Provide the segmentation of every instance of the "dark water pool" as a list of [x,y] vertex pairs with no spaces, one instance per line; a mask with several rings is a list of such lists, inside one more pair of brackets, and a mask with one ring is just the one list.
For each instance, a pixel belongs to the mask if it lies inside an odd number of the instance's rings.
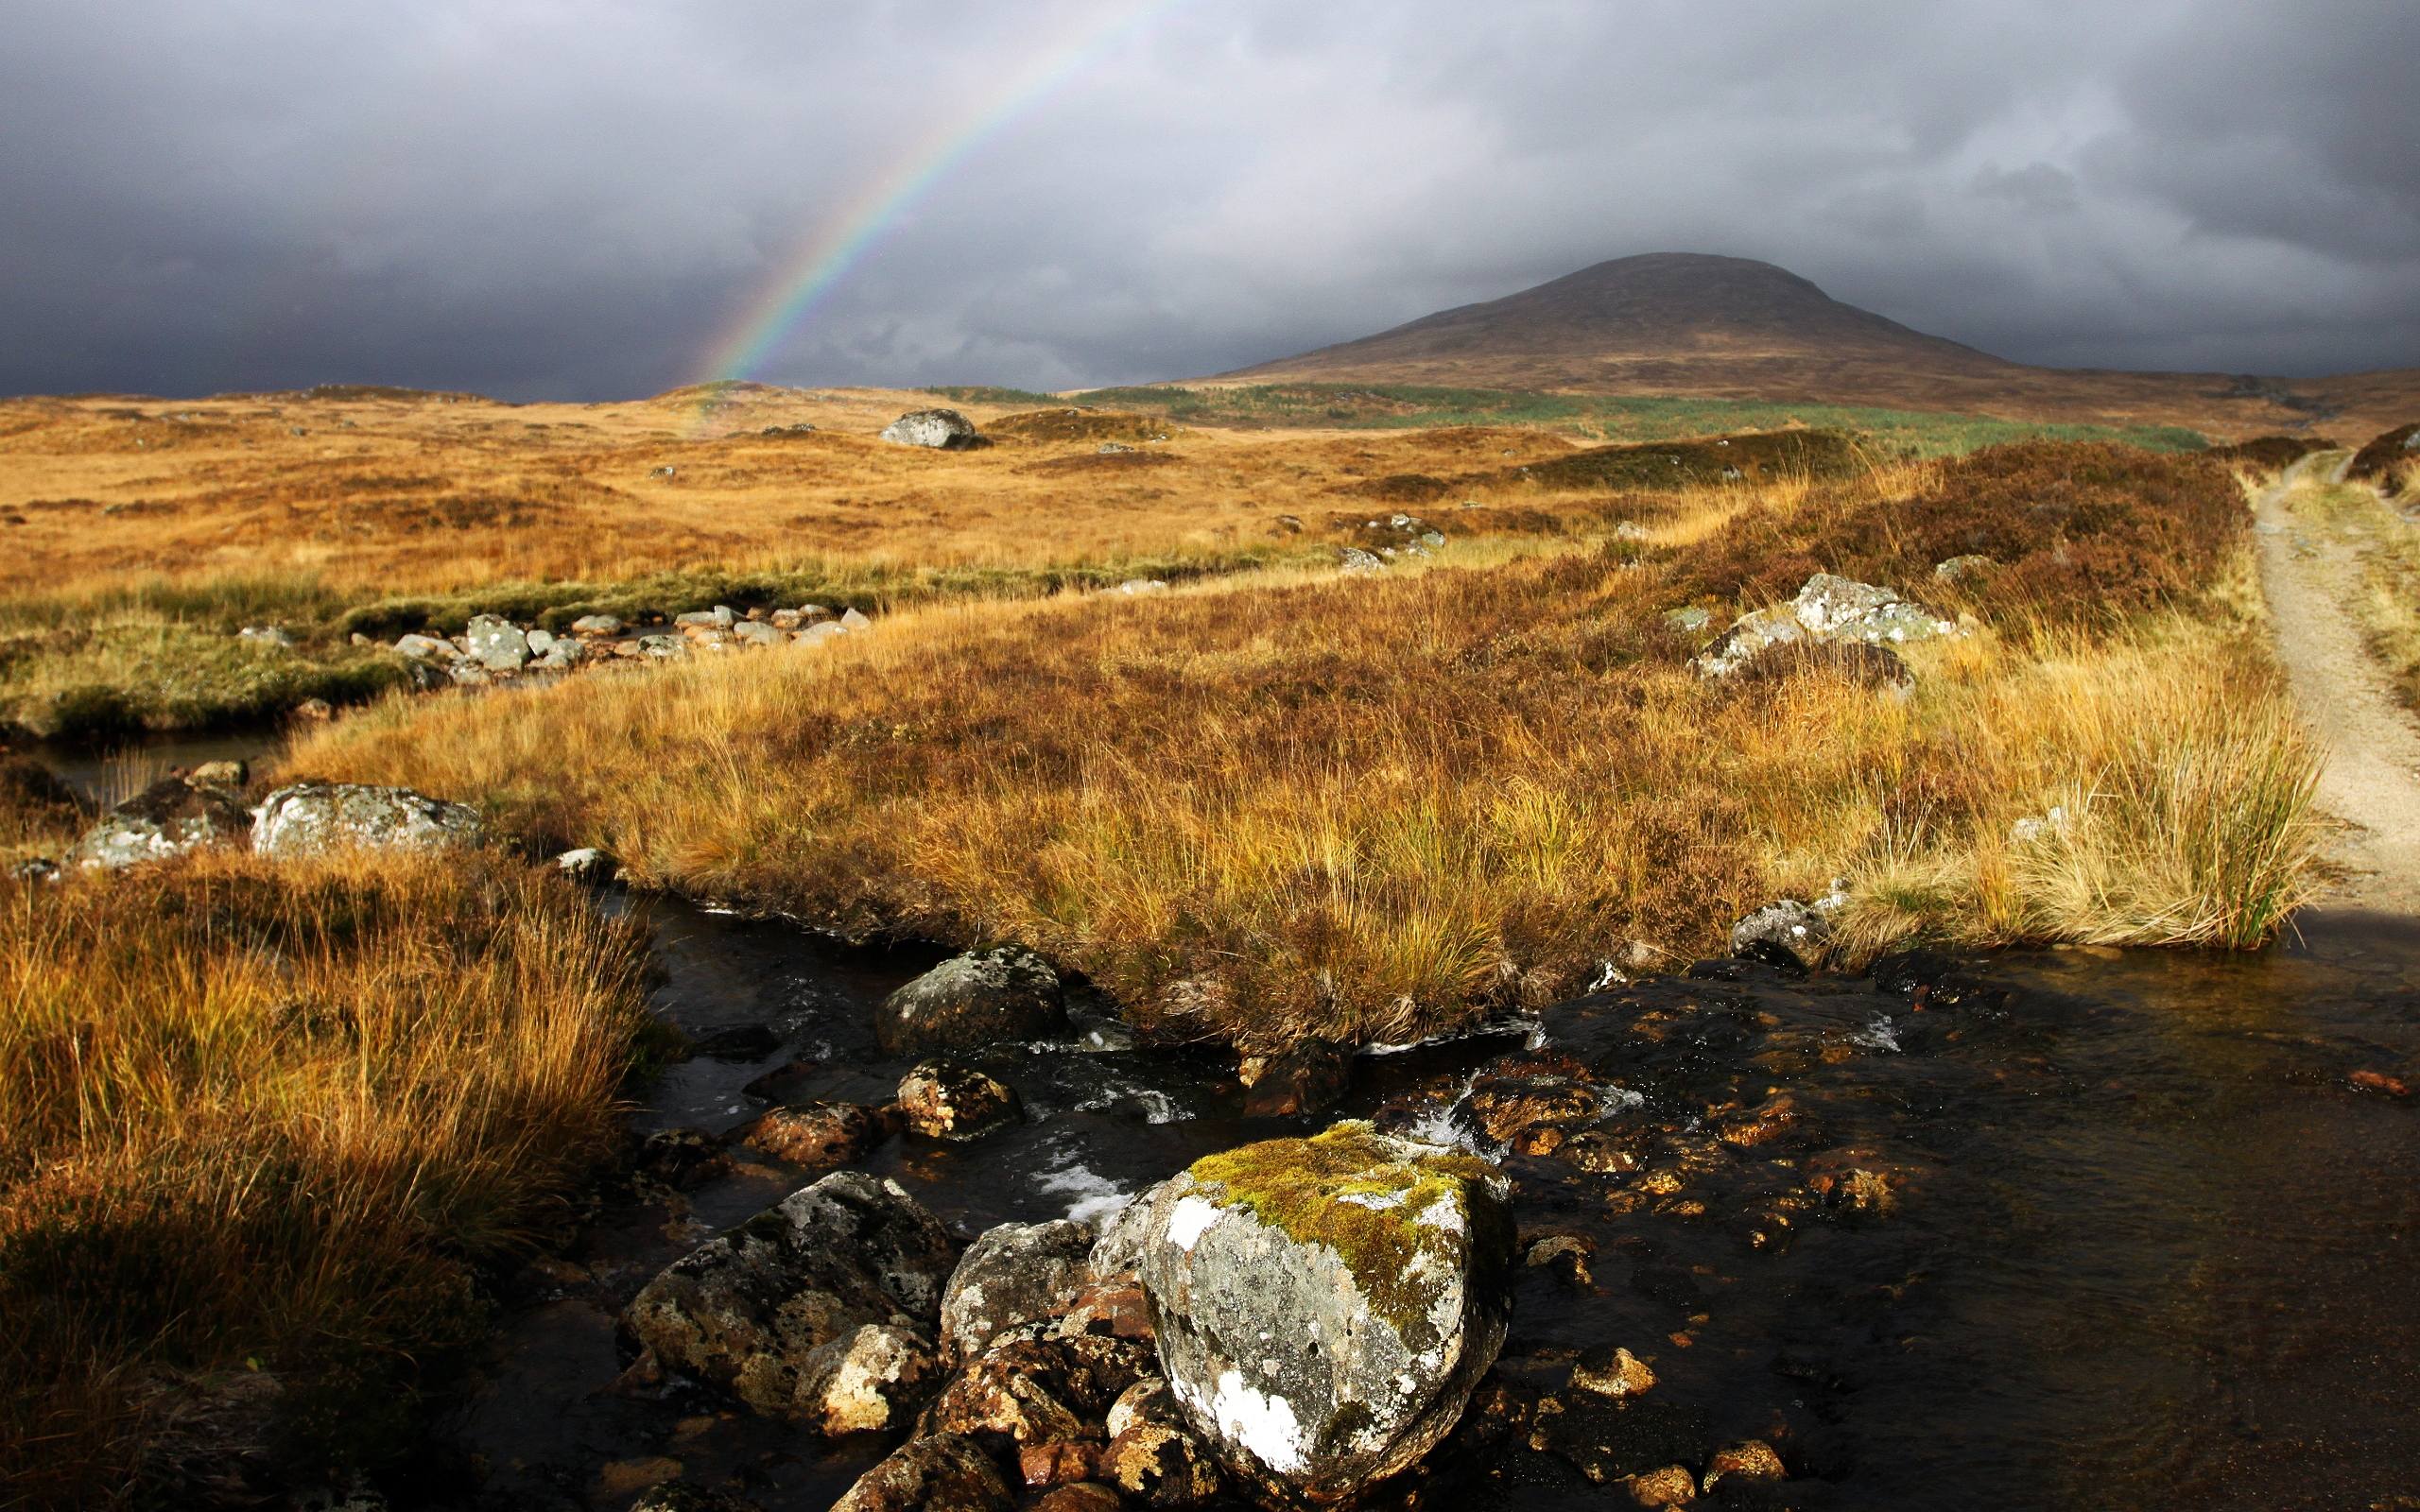
[[[1591,1061],[1631,1092],[1653,1159],[1688,1175],[1677,1194],[1651,1199],[1556,1158],[1511,1157],[1525,1240],[1568,1235],[1587,1260],[1525,1269],[1500,1375],[1518,1389],[1557,1390],[1576,1350],[1618,1343],[1652,1363],[1655,1402],[1706,1446],[1754,1435],[1779,1447],[1794,1479],[1740,1504],[1840,1507],[2420,1507],[2419,1108],[2354,1081],[2357,1071],[2420,1082],[2420,938],[2391,920],[2319,917],[2297,945],[2249,957],[2071,950],[1995,957],[1969,967],[1969,988],[1917,1002],[1870,982],[1792,983],[1758,967],[1643,987],[1486,1038],[1362,1059],[1344,1112],[1470,1132],[1455,1104],[1473,1075],[1510,1055]],[[572,1254],[527,1291],[493,1355],[445,1422],[406,1505],[618,1508],[675,1462],[694,1480],[738,1480],[767,1511],[826,1507],[884,1446],[832,1446],[675,1386],[617,1389],[613,1314],[645,1279],[699,1240],[812,1179],[771,1164],[745,1165],[685,1194],[609,1198]],[[985,1064],[1023,1094],[1028,1121],[969,1147],[894,1139],[866,1163],[900,1180],[964,1235],[1004,1220],[1098,1213],[1201,1155],[1292,1126],[1244,1119],[1231,1061],[1131,1048],[1109,1019],[1085,1016],[1071,1044],[993,1052]],[[799,929],[644,902],[670,974],[658,1007],[694,1036],[769,1025],[779,1049],[675,1067],[634,1115],[641,1127],[731,1128],[762,1108],[742,1085],[799,1055],[819,1062],[792,1095],[882,1099],[904,1070],[872,1044],[871,1005],[935,955],[845,949]],[[1441,1505],[1534,1509],[1630,1504],[1516,1438],[1472,1466]],[[1808,1174],[1848,1160],[1892,1174],[1895,1206],[1855,1221],[1804,1204]],[[1752,1104],[1778,1091],[1800,1111],[1791,1138],[1769,1148],[1717,1146],[1699,1127],[1704,1108]]]

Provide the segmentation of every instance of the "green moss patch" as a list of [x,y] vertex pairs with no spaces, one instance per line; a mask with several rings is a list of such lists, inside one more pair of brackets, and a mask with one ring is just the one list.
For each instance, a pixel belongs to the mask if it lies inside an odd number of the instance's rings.
[[[1326,1246],[1340,1258],[1374,1312],[1406,1336],[1426,1324],[1426,1311],[1419,1289],[1409,1280],[1415,1261],[1425,1252],[1448,1267],[1462,1263],[1463,1236],[1475,1228],[1466,1184],[1493,1179],[1495,1169],[1478,1157],[1445,1152],[1404,1160],[1399,1143],[1383,1139],[1365,1122],[1346,1122],[1310,1138],[1268,1141],[1204,1158],[1189,1168],[1192,1177],[1302,1244]],[[1420,1221],[1439,1202],[1450,1206],[1453,1224]]]

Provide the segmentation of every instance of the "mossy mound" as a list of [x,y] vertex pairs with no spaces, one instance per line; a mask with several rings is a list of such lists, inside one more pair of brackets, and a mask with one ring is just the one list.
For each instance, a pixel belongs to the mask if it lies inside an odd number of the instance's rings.
[[2322,437],[2266,436],[2210,448],[2206,455],[2214,459],[2233,465],[2242,465],[2277,472],[2314,453],[2339,449],[2336,442]]
[[1792,429],[1691,441],[1671,441],[1596,447],[1496,471],[1475,480],[1498,485],[1524,483],[1557,489],[1602,488],[1668,489],[1735,481],[1754,483],[1787,477],[1828,478],[1850,475],[1861,465],[1854,442],[1847,434],[1832,430]]
[[1013,437],[1033,441],[1092,443],[1110,441],[1135,444],[1171,438],[1175,433],[1163,418],[1137,413],[1065,407],[1018,413],[1001,417],[987,423],[984,430],[995,437]]

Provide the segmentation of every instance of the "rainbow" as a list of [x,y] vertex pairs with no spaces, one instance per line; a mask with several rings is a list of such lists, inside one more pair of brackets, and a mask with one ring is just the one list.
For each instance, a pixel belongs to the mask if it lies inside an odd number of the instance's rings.
[[[973,153],[1039,102],[1186,0],[1122,0],[1044,52],[1002,86],[924,138],[866,185],[848,208],[828,219],[802,242],[713,343],[696,381],[702,384],[747,377],[755,370],[804,322],[820,302],[913,206]],[[701,398],[692,429],[716,407],[712,394]]]

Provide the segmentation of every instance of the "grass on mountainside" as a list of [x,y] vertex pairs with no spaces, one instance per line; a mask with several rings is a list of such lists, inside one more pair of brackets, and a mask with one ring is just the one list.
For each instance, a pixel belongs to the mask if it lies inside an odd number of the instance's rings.
[[217,1477],[257,1452],[287,1465],[402,1447],[421,1368],[482,1327],[478,1270],[517,1255],[564,1218],[564,1202],[619,1139],[614,1099],[643,1020],[643,936],[606,919],[562,881],[498,857],[352,857],[270,864],[238,853],[58,883],[0,885],[0,1502],[40,1507],[92,1507],[129,1499],[192,1504],[178,1469]]
[[[1806,480],[1667,495],[1645,541],[1451,543],[1441,563],[1359,578],[1281,571],[1145,600],[989,602],[919,610],[821,657],[742,659],[511,697],[368,710],[300,747],[292,769],[487,799],[510,829],[609,848],[640,880],[872,929],[1026,941],[1093,977],[1150,1028],[1268,1047],[1305,1033],[1392,1040],[1574,989],[1634,938],[1685,955],[1716,948],[1729,920],[1778,892],[1811,896],[1839,873],[1868,885],[1847,934],[1858,953],[1904,936],[2253,944],[2273,933],[2301,893],[2310,850],[2306,750],[2255,628],[2232,610],[2249,541],[2238,490],[2223,468],[2111,448],[2031,445],[1824,484]],[[1912,697],[1862,686],[1821,666],[1740,687],[1702,684],[1664,614],[1694,601],[1732,613],[1793,591],[1809,563],[1903,587],[1975,622],[1964,639],[1910,651],[1922,678]],[[1979,549],[2001,554],[1992,576],[1938,584],[1933,562]],[[2051,845],[2020,846],[2011,827],[2061,805],[2075,820]]]
[[2357,580],[2347,585],[2346,603],[2363,630],[2371,651],[2386,670],[2400,699],[2420,712],[2420,523],[2407,518],[2373,488],[2360,484],[2332,485],[2307,479],[2287,496],[2288,507],[2311,528],[2325,531],[2353,553],[2358,563]]
[[1068,404],[1146,411],[1181,423],[1229,426],[1415,429],[1443,426],[1528,426],[1558,430],[1590,440],[1618,442],[1685,438],[1798,425],[1862,433],[1879,452],[1919,457],[1956,455],[1992,445],[2029,439],[2123,442],[2157,451],[2192,451],[2205,444],[2200,433],[2176,426],[2118,426],[2014,421],[1986,417],[1849,405],[1687,398],[1629,397],[1420,386],[1296,383],[1195,388],[1165,387],[1102,388],[1066,396],[980,387],[938,387],[927,391],[959,403],[1029,405]]

